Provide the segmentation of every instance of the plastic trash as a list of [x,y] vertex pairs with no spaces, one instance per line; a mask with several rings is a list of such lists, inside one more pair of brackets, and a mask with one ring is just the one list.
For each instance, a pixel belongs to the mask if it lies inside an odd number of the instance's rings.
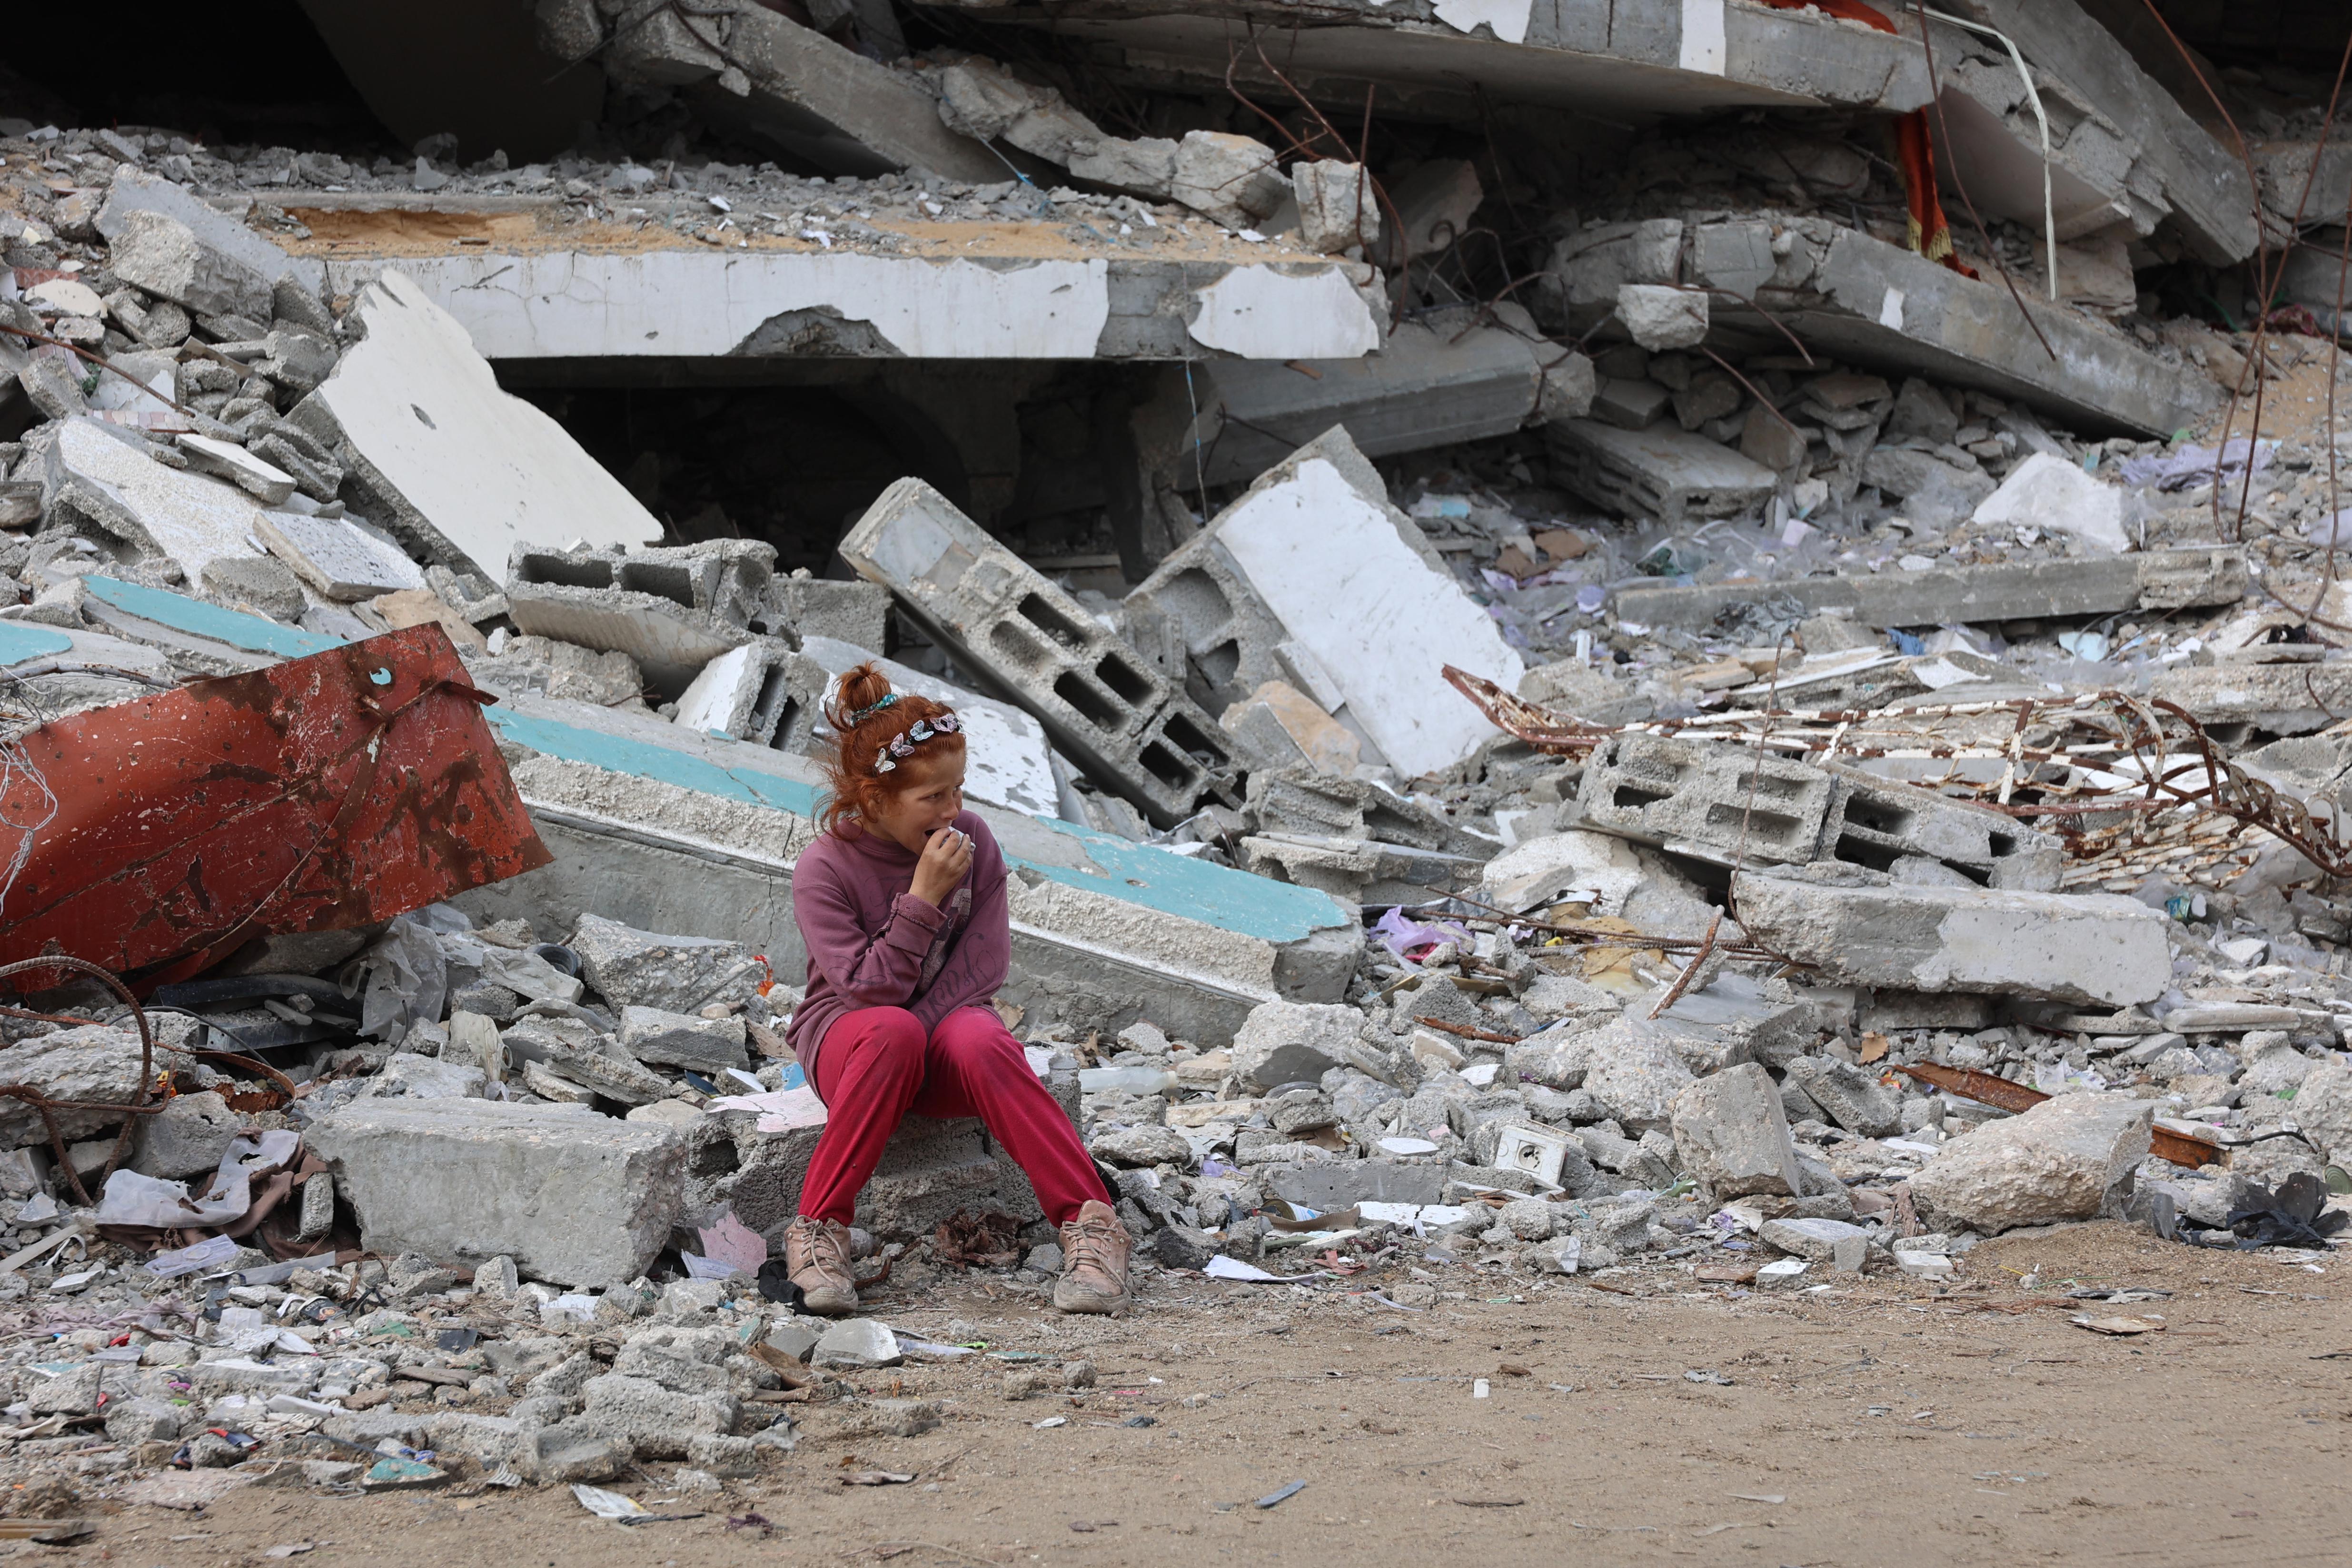
[[163,1279],[176,1278],[232,1260],[240,1249],[240,1244],[228,1237],[214,1237],[183,1248],[157,1254],[143,1266],[151,1274]]
[[598,1518],[612,1521],[630,1521],[652,1517],[647,1510],[632,1499],[621,1494],[584,1484],[574,1483],[572,1489],[578,1502]]
[[1081,1069],[1077,1075],[1081,1090],[1087,1093],[1119,1092],[1135,1095],[1147,1095],[1163,1092],[1177,1086],[1179,1080],[1174,1073],[1166,1069],[1139,1066]]
[[108,1178],[94,1215],[99,1225],[157,1228],[202,1228],[225,1225],[243,1215],[250,1205],[248,1181],[242,1171],[215,1177],[201,1198],[191,1196],[187,1183],[151,1178],[127,1169],[118,1169]]

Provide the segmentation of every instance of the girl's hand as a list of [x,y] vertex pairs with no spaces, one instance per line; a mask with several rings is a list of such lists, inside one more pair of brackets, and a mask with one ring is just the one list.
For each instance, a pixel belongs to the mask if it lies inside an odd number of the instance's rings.
[[910,890],[913,896],[936,907],[961,883],[971,867],[972,856],[971,840],[955,828],[943,828],[929,836],[914,873]]

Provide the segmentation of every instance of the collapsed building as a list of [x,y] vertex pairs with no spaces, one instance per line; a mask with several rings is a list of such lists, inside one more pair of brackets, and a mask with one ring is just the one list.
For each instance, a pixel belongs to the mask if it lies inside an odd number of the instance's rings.
[[[805,970],[790,885],[816,826],[826,685],[866,658],[963,714],[972,800],[1008,858],[1013,973],[996,1003],[1104,1167],[1150,1268],[1255,1279],[1299,1245],[1551,1280],[1653,1268],[1743,1290],[1890,1270],[1936,1289],[1985,1235],[2105,1215],[2194,1244],[2326,1248],[2352,1188],[2346,626],[2335,405],[2352,164],[2262,5],[2159,26],[2113,0],[1530,5],[916,5],[578,1],[374,13],[320,1],[283,16],[330,100],[323,135],[232,102],[163,116],[80,110],[65,84],[0,76],[1,969],[15,1255],[0,1296],[140,1322],[129,1346],[6,1369],[20,1431],[68,1454],[101,1427],[131,1467],[247,1470],[257,1438],[328,1486],[428,1483],[457,1464],[530,1481],[607,1479],[644,1458],[731,1477],[790,1452],[822,1377],[901,1353],[877,1323],[812,1324],[761,1291],[824,1116],[781,1041]],[[907,1127],[859,1205],[863,1246],[903,1286],[967,1258],[973,1215],[1004,1215],[1009,1286],[1036,1289],[1055,1250],[1024,1178],[971,1121]],[[844,1433],[919,1426],[937,1411],[845,1398]]]

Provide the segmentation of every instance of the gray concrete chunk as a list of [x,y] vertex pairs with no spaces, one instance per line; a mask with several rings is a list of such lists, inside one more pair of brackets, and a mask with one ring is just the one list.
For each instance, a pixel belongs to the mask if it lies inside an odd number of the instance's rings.
[[738,1017],[712,1019],[644,1006],[624,1006],[620,1041],[623,1049],[641,1061],[690,1068],[710,1077],[730,1068],[743,1069],[749,1067],[746,1026]]
[[1761,944],[1819,967],[1835,981],[1931,992],[1979,992],[2122,1005],[2153,1001],[2170,982],[2170,961],[2163,913],[2121,895],[2066,895],[1933,887],[1832,886],[1784,877],[1741,873],[1736,882],[1737,901],[1748,934]]
[[1996,1119],[1949,1141],[1908,1183],[1916,1201],[1946,1229],[1966,1226],[1990,1234],[2021,1226],[2118,1215],[2133,1169],[2148,1154],[2155,1102],[2122,1095],[2075,1093],[2055,1097],[2013,1117]]
[[1672,1107],[1671,1126],[1679,1159],[1714,1203],[1758,1194],[1795,1196],[1802,1184],[1779,1093],[1765,1068],[1749,1062],[1692,1083],[1679,1092]]
[[651,1265],[678,1218],[683,1191],[685,1142],[672,1129],[554,1107],[506,1105],[471,1100],[425,1101],[370,1100],[355,1102],[310,1127],[307,1140],[332,1166],[340,1190],[359,1216],[367,1246],[387,1255],[414,1250],[441,1259],[479,1259],[508,1254],[527,1274],[572,1286],[610,1287],[638,1277]]

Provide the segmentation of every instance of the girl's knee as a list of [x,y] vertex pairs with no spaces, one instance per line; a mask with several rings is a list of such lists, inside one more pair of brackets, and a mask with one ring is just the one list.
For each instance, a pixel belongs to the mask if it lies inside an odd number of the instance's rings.
[[992,1010],[971,1007],[958,1009],[940,1021],[932,1037],[945,1052],[969,1060],[998,1057],[1026,1063],[1025,1056],[1020,1046]]
[[919,1062],[927,1041],[922,1023],[910,1011],[900,1007],[875,1007],[856,1011],[841,1021],[856,1029],[858,1047],[895,1060]]

